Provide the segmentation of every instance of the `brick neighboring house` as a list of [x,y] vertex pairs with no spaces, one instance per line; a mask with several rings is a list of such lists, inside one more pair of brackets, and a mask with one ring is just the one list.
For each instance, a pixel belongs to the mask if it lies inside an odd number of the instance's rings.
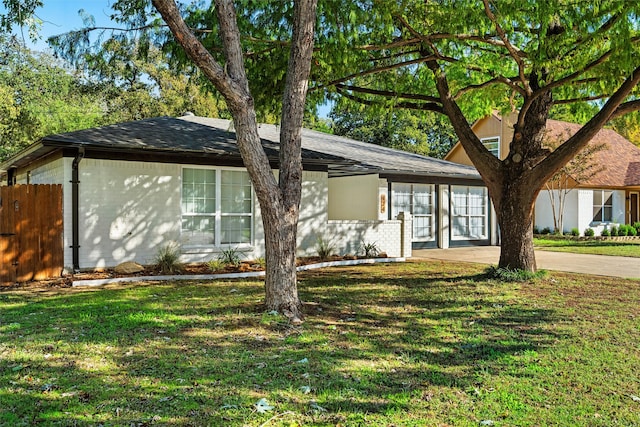
[[[608,129],[601,129],[589,144],[593,146],[603,144],[605,148],[594,153],[592,160],[597,166],[598,172],[580,180],[571,182],[576,187],[566,196],[563,226],[565,232],[577,228],[582,234],[586,228],[593,228],[598,236],[603,230],[619,224],[631,224],[640,220],[640,149],[615,131]],[[509,149],[508,145],[513,135],[513,124],[517,117],[515,113],[502,118],[499,114],[493,114],[476,122],[472,128],[487,148],[502,159],[507,157]],[[540,229],[554,228],[553,213],[548,192],[544,187],[536,200],[534,225]],[[580,129],[580,125],[556,120],[548,120],[545,139],[549,141],[564,141]],[[444,159],[458,163],[472,165],[460,143],[454,146]],[[558,200],[558,193],[553,191],[553,196]]]

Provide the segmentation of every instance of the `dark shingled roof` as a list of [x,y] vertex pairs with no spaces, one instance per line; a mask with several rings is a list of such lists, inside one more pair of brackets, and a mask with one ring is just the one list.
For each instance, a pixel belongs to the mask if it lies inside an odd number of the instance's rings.
[[[474,167],[468,166],[371,144],[362,142],[347,138],[306,129],[302,130],[302,148],[327,155],[333,155],[354,161],[350,165],[341,168],[343,174],[354,173],[378,173],[403,174],[424,176],[470,178],[479,180],[480,176]],[[199,123],[219,129],[230,129],[232,123],[228,120],[191,116],[180,117],[180,120]],[[261,124],[258,130],[262,139],[278,144],[279,139],[279,127],[275,125]]]
[[[82,147],[103,152],[125,152],[169,155],[184,159],[197,156],[241,159],[231,121],[194,116],[186,116],[178,118],[161,117],[122,123],[61,134],[50,135],[0,165],[4,169],[23,166],[53,149]],[[329,134],[303,129],[302,135],[303,163],[327,166],[331,176],[377,173],[480,180],[478,172],[472,167],[361,142]],[[279,126],[262,124],[258,130],[265,150],[271,161],[277,163],[279,143]]]

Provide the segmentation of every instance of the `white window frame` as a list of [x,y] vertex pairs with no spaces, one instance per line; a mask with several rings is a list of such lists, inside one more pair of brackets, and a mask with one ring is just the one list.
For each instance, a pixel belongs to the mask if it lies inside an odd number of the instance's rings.
[[[461,241],[484,240],[489,239],[489,218],[490,204],[486,187],[474,186],[470,186],[452,185],[450,201],[451,205],[450,211],[451,215],[451,241]],[[481,215],[471,213],[471,188],[476,189],[482,189],[482,198],[483,202]],[[482,231],[480,235],[473,235],[471,232],[473,220],[478,218],[482,218]],[[465,201],[464,212],[457,213],[456,198],[459,195],[464,196]],[[465,223],[465,233],[459,234],[458,223],[458,219],[463,219]]]
[[[412,237],[412,242],[430,242],[436,240],[436,213],[437,209],[436,198],[435,185],[431,184],[407,183],[392,183],[392,217],[396,217],[402,209],[398,208],[396,202],[397,198],[400,193],[408,193],[409,199],[408,213],[411,213],[413,218]],[[431,202],[429,214],[417,214],[414,212],[416,188],[428,188],[429,197]],[[430,224],[428,237],[416,238],[416,229],[418,223],[415,218],[424,218],[429,217]]]
[[[251,194],[251,205],[249,213],[236,213],[222,212],[222,171],[229,171],[247,173],[246,169],[242,168],[220,167],[211,167],[199,165],[185,165],[181,168],[180,179],[180,187],[181,191],[180,208],[181,212],[180,225],[180,231],[185,248],[192,249],[202,248],[205,249],[234,247],[235,248],[251,248],[254,243],[255,234],[254,230],[255,212],[255,201],[253,185],[250,182]],[[185,169],[204,170],[211,170],[215,171],[215,210],[213,214],[184,214],[182,205],[184,198],[184,189],[183,182]],[[182,225],[184,216],[192,217],[203,216],[210,216],[214,221],[214,234],[212,243],[190,243],[184,234],[190,231],[184,230]],[[221,243],[222,229],[222,218],[231,216],[244,216],[250,218],[250,235],[249,242],[243,243]]]
[[[592,203],[593,210],[592,213],[592,223],[601,224],[611,223],[613,220],[613,209],[614,205],[613,201],[614,197],[614,190],[608,190],[602,189],[600,190],[593,190]],[[596,194],[600,194],[601,200],[600,204],[596,204],[595,200]],[[610,215],[609,219],[605,218],[605,208],[609,208]],[[600,215],[600,219],[596,219],[596,210],[597,208]],[[606,201],[610,199],[611,200],[611,204],[607,206]],[[604,196],[608,193],[609,197]]]
[[[496,137],[492,137],[482,138],[481,141],[487,150],[495,156],[499,158],[500,158],[501,149],[501,140],[499,136],[494,136]],[[487,145],[490,144],[497,144],[497,148],[489,148]]]

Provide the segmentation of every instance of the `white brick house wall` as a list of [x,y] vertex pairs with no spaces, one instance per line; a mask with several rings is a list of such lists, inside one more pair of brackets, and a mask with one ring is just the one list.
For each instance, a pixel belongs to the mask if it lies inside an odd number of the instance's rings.
[[[111,267],[125,261],[133,260],[143,264],[152,263],[159,248],[170,243],[181,243],[181,189],[182,165],[159,163],[89,159],[84,158],[79,164],[79,268],[84,269]],[[380,250],[393,257],[411,255],[411,224],[404,232],[409,234],[402,240],[402,221],[350,220],[328,221],[328,176],[326,172],[304,171],[298,233],[298,256],[316,256],[316,244],[318,236],[333,238],[338,252],[355,254],[362,243],[376,243]],[[72,241],[72,157],[58,159],[30,171],[30,183],[58,183],[63,185],[64,233],[64,253],[65,267],[71,271],[73,262]],[[259,205],[255,200],[254,207],[254,245],[242,248],[247,259],[264,257],[264,235]],[[207,261],[214,258],[221,248],[212,248],[205,250],[183,250],[182,261],[187,262]],[[17,183],[26,183],[26,173],[17,177]]]

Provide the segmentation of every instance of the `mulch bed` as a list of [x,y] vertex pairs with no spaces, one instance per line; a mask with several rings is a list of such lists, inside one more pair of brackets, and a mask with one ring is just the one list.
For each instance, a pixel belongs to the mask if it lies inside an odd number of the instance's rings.
[[[237,266],[229,265],[222,269],[212,271],[207,263],[197,263],[183,264],[180,271],[170,272],[163,272],[155,265],[145,266],[143,272],[128,274],[122,274],[118,273],[112,268],[100,269],[78,272],[58,278],[20,283],[6,284],[0,284],[0,291],[19,288],[36,287],[71,287],[74,281],[83,280],[93,280],[126,277],[160,276],[173,275],[206,275],[215,274],[238,273],[260,271],[265,269],[251,260],[246,262],[242,262]],[[354,260],[359,258],[355,256],[333,256],[323,260],[319,257],[306,257],[298,258],[296,262],[297,266],[333,261]],[[383,253],[380,257],[387,257]]]

